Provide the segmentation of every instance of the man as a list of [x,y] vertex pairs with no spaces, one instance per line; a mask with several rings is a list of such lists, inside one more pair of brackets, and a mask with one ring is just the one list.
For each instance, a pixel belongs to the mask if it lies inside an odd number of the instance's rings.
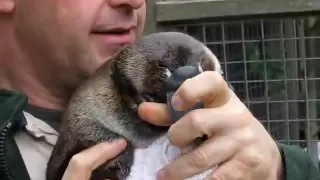
[[[31,180],[43,180],[47,161],[57,136],[56,131],[59,125],[58,118],[65,107],[70,96],[79,83],[108,59],[115,54],[126,44],[132,42],[142,34],[146,13],[145,0],[0,0],[0,86],[2,90],[0,96],[0,158],[0,179]],[[172,143],[178,146],[183,146],[203,132],[210,135],[209,140],[203,146],[192,152],[179,158],[157,173],[157,179],[184,179],[218,165],[218,168],[207,179],[222,180],[233,180],[237,179],[256,180],[312,180],[319,179],[319,173],[306,155],[301,149],[281,144],[277,145],[260,123],[228,88],[222,77],[215,73],[204,73],[183,84],[176,94],[173,103],[176,109],[183,109],[190,105],[197,99],[203,99],[206,103],[206,107],[188,115],[170,127],[168,138]],[[112,143],[101,143],[78,154],[73,156],[64,175],[63,180],[87,180],[94,169],[104,162],[120,153],[127,144],[123,139]],[[167,113],[163,104],[146,103],[139,106],[139,115],[145,120],[160,125],[169,125]],[[188,134],[181,130],[188,129]]]

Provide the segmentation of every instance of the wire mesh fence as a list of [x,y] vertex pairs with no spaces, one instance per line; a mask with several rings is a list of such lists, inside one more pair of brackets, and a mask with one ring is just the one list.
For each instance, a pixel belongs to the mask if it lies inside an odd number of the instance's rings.
[[258,18],[242,20],[235,20],[199,22],[179,24],[173,24],[165,26],[165,30],[171,30],[183,32],[189,34],[203,42],[216,54],[222,64],[225,78],[233,85],[236,93],[252,112],[261,122],[275,139],[280,142],[297,145],[307,150],[312,157],[315,163],[319,163],[318,150],[318,144],[320,137],[319,127],[320,125],[320,24],[316,16],[310,17],[299,16],[295,17],[271,18]]

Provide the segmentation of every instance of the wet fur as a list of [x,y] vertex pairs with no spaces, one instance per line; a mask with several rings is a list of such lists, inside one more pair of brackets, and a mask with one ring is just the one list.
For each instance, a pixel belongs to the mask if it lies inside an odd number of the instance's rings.
[[220,67],[219,63],[215,57],[202,43],[191,37],[185,34],[173,32],[165,32],[163,33],[157,33],[143,37],[134,44],[126,47],[116,56],[112,59],[108,61],[101,67],[75,91],[64,114],[58,139],[48,163],[47,172],[47,180],[61,180],[69,161],[73,155],[100,142],[111,141],[120,138],[124,138],[128,140],[128,146],[121,154],[111,161],[101,166],[93,172],[91,179],[110,179],[114,180],[127,178],[134,160],[133,155],[135,148],[144,148],[157,138],[167,132],[168,127],[160,127],[149,124],[139,118],[137,114],[137,108],[139,104],[145,100],[144,95],[151,97],[151,101],[165,103],[166,99],[163,82],[167,78],[166,69],[173,71],[179,67],[187,65],[196,66],[200,63],[203,70],[216,70],[220,71]]

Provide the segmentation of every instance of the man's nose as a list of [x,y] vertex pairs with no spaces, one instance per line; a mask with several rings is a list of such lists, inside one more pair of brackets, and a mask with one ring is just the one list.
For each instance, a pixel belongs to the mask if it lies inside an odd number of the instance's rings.
[[129,6],[133,8],[134,9],[138,9],[142,7],[144,5],[145,1],[146,0],[109,0],[110,7],[111,6],[115,8],[117,8],[125,6]]

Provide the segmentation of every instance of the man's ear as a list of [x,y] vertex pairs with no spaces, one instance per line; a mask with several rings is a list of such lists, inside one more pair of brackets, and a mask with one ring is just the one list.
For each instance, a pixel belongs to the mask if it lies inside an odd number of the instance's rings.
[[16,0],[0,0],[0,14],[12,13],[14,11],[15,7]]

